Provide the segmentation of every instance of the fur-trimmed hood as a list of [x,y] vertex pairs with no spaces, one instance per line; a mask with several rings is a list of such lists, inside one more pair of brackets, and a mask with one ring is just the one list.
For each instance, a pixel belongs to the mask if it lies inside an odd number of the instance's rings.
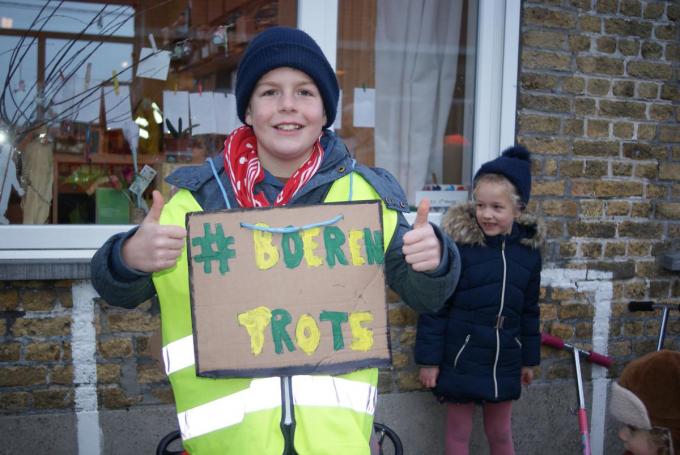
[[[472,201],[451,206],[442,217],[441,227],[457,244],[478,245],[482,246],[487,244],[487,238],[475,219],[475,205]],[[545,238],[545,227],[541,220],[534,215],[528,213],[524,213],[514,222],[519,226],[522,233],[521,244],[534,249],[539,249]]]

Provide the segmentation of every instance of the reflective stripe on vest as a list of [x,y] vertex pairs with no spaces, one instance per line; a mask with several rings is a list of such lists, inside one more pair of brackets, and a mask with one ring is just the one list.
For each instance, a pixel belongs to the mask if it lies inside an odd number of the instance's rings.
[[281,385],[278,377],[253,379],[249,388],[199,406],[178,414],[178,420],[183,440],[194,438],[241,422],[247,413],[279,407],[281,403]]
[[[280,378],[242,379],[213,379],[196,377],[194,369],[195,361],[189,296],[187,255],[185,249],[174,268],[153,274],[153,279],[161,305],[163,340],[163,356],[175,399],[185,449],[194,454],[216,452],[274,454],[280,455],[283,451],[283,435],[270,434],[255,446],[252,439],[263,431],[262,425],[270,425],[272,433],[278,431],[280,422],[281,390]],[[346,429],[361,427],[361,437],[368,439],[377,396],[377,369],[365,369],[338,376],[292,376],[293,400],[296,418],[302,415],[309,416],[308,421],[296,423],[295,446],[299,453],[322,453],[313,444],[328,444],[333,436],[326,433],[322,441],[315,442],[307,435],[316,433],[314,425],[324,425],[325,408],[345,409],[349,412],[357,414],[349,420],[335,419],[334,424]],[[380,200],[379,196],[363,177],[355,172],[350,179],[350,173],[333,183],[324,202],[347,202],[352,181],[352,200]],[[161,218],[161,224],[185,225],[186,213],[203,210],[188,190],[180,190],[164,208]],[[387,209],[382,202],[384,249],[388,247],[397,225],[397,212]],[[259,427],[243,431],[241,422],[258,422]],[[305,435],[304,440],[298,441],[298,433]],[[348,448],[348,453],[361,453]]]
[[[274,408],[281,406],[281,385],[278,377],[253,379],[249,388],[233,394],[196,407],[178,414],[178,420],[183,439],[190,439],[241,422],[246,413]],[[344,408],[373,415],[375,410],[377,388],[369,384],[330,376],[293,376],[292,381],[294,404],[305,406],[323,406]]]
[[377,388],[370,384],[345,379],[340,377],[324,376],[297,375],[292,377],[293,400],[296,405],[341,407],[372,415],[374,414],[377,395]]
[[195,365],[193,334],[185,337],[167,344],[167,345],[162,348],[162,353],[164,361],[166,375],[170,376],[173,373],[180,370]]

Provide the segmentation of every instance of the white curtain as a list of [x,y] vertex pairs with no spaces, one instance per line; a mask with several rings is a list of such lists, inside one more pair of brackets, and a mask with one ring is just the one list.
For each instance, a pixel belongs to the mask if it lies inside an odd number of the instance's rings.
[[453,95],[459,47],[463,0],[377,0],[376,51],[376,73],[375,152],[376,166],[385,168],[394,174],[406,191],[410,204],[414,203],[416,190],[420,190],[434,172],[440,180],[442,175],[442,162],[443,138]]

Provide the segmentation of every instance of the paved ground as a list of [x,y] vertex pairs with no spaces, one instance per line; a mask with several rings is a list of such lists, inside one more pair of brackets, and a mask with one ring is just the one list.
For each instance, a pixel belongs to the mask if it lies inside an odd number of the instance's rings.
[[[530,387],[515,405],[513,416],[513,428],[517,453],[524,455],[538,454],[562,455],[580,453],[577,419],[573,412],[575,405],[575,385],[566,381],[561,384],[537,384]],[[430,394],[425,392],[380,395],[376,420],[385,423],[397,431],[403,442],[406,454],[443,454],[444,406],[438,404]],[[74,413],[0,416],[0,432],[3,442],[0,448],[0,454],[78,454],[77,418]],[[163,406],[125,411],[102,411],[98,416],[101,428],[102,454],[153,454],[157,443],[165,434],[177,427],[173,407]],[[624,452],[615,435],[616,424],[607,418],[605,422],[604,449],[603,454],[618,454]],[[471,454],[487,455],[480,412],[476,412]],[[588,393],[588,403],[592,402]]]

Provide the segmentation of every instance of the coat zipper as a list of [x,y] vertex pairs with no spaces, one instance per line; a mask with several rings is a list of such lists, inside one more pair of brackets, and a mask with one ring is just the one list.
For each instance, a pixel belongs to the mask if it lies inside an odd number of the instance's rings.
[[[501,297],[500,308],[496,319],[499,320],[503,312],[505,295],[507,272],[507,266],[505,254],[505,240],[503,240],[501,247],[501,253],[503,264],[503,277]],[[494,392],[494,396],[497,400],[498,396],[497,367],[500,351],[500,329],[496,323],[496,352],[493,369]]]
[[465,339],[464,343],[457,353],[454,360],[453,367],[454,368],[456,368],[459,358],[468,343],[470,338],[470,334],[468,334]]
[[281,378],[282,384],[282,416],[281,427],[284,439],[284,455],[292,455],[296,453],[294,449],[293,441],[294,425],[294,421],[292,405],[292,382],[290,376],[284,376]]

